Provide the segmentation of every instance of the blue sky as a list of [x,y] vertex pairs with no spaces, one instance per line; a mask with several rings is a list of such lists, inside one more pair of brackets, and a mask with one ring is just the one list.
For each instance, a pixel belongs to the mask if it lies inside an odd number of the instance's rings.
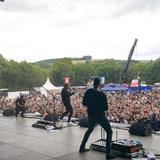
[[12,59],[20,62],[24,60],[29,62],[33,62],[44,59],[67,57],[81,57],[85,55],[90,55],[95,59],[103,59],[107,58],[120,59],[127,59],[131,47],[136,37],[138,41],[133,58],[136,59],[157,59],[160,55],[160,38],[159,34],[160,22],[160,0],[141,0],[137,1],[133,0],[35,0],[5,0],[4,3],[0,2],[0,53],[8,60]]

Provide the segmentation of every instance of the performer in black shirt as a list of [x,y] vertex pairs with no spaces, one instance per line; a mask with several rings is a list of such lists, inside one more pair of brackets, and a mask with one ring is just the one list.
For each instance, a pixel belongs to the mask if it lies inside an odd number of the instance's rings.
[[60,120],[62,120],[64,116],[68,115],[68,123],[70,123],[71,118],[73,114],[73,111],[72,106],[70,100],[70,95],[71,97],[74,93],[75,92],[71,92],[71,89],[68,83],[65,83],[63,88],[61,92],[62,100],[62,101],[64,105],[66,110],[60,118]]
[[24,96],[25,95],[20,95],[20,99],[19,97],[15,102],[16,106],[15,111],[16,111],[15,116],[16,116],[16,118],[20,111],[21,113],[21,117],[24,117],[24,114],[26,110],[25,104],[26,102]]
[[88,118],[89,120],[89,125],[88,129],[85,134],[81,144],[80,146],[79,153],[89,151],[89,149],[86,149],[85,146],[90,135],[94,129],[94,128],[96,124],[100,124],[103,127],[107,134],[106,145],[106,159],[111,159],[115,158],[115,155],[111,155],[111,151],[112,135],[112,129],[108,120],[105,116],[105,111],[107,111],[108,107],[107,99],[105,94],[103,92],[99,91],[98,90],[100,86],[100,80],[99,78],[95,78],[94,81],[94,88],[91,88],[86,91],[83,99],[82,104],[87,107]]

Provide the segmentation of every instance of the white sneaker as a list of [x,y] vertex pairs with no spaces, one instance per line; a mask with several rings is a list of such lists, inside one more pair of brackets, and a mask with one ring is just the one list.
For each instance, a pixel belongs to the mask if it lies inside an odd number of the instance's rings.
[[47,130],[54,130],[56,128],[54,126],[48,125],[45,127]]
[[67,126],[76,126],[77,124],[70,122],[69,123],[68,121]]

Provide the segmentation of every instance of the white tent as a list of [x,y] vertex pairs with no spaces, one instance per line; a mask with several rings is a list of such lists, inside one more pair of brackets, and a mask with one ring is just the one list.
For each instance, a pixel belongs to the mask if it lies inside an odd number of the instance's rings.
[[59,87],[55,87],[50,81],[48,77],[45,83],[42,88],[46,89],[47,90],[57,90],[58,88]]
[[47,92],[48,91],[51,93],[55,93],[60,92],[61,88],[54,86],[50,81],[48,77],[46,81],[44,84],[40,89],[41,93],[47,95],[48,95]]

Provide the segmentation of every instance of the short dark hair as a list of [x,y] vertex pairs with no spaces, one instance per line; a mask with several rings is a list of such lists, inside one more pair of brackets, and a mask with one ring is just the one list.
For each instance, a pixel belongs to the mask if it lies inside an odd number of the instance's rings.
[[100,79],[99,78],[95,78],[94,81],[93,85],[96,86],[100,85]]

